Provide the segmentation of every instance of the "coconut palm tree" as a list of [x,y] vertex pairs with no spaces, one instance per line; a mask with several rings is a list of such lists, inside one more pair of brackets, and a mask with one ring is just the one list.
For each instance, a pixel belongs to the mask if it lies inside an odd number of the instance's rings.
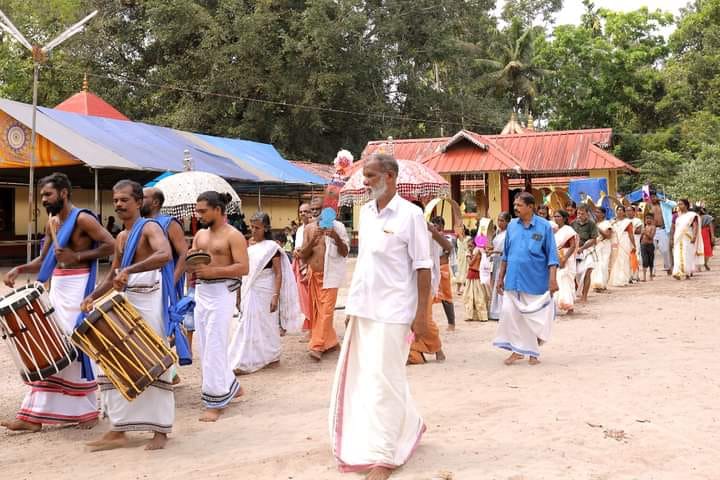
[[[532,111],[533,101],[538,93],[536,81],[551,72],[537,67],[534,63],[534,42],[537,36],[543,33],[542,27],[532,27],[524,28],[519,20],[515,20],[500,34],[500,38],[494,43],[496,58],[475,58],[473,63],[485,72],[478,79],[482,84],[493,87],[497,95],[507,98],[515,113],[521,110]],[[471,54],[477,54],[482,50],[478,44],[462,43],[462,47]]]

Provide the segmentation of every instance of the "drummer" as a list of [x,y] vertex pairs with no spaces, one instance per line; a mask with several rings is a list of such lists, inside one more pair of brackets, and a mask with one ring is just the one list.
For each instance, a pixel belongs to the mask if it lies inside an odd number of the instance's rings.
[[[64,173],[54,173],[41,179],[39,185],[41,201],[51,219],[45,227],[45,241],[39,256],[29,263],[15,267],[6,274],[3,282],[10,287],[14,287],[17,277],[22,274],[39,273],[38,281],[45,282],[52,278],[49,300],[55,311],[55,319],[66,334],[71,335],[80,311],[80,304],[84,295],[94,287],[94,271],[97,259],[108,257],[113,251],[115,240],[100,223],[92,212],[74,207],[71,201],[72,188],[69,178]],[[10,430],[40,431],[43,424],[77,424],[82,428],[92,428],[97,422],[96,393],[97,385],[94,379],[81,378],[82,369],[80,361],[75,361],[70,366],[44,380],[28,383],[30,387],[14,420],[3,421],[1,425]],[[57,238],[59,245],[50,241],[54,234]]]
[[[162,269],[171,259],[171,247],[159,224],[152,220],[141,218],[140,211],[143,201],[143,190],[139,183],[129,180],[120,180],[113,188],[113,202],[116,213],[125,226],[124,230],[118,235],[112,267],[105,279],[82,303],[82,309],[87,312],[91,310],[94,302],[113,288],[119,291],[126,291],[128,301],[133,304],[147,323],[161,338],[165,338],[166,329],[164,322],[162,282]],[[101,386],[102,404],[111,424],[110,431],[99,439],[88,444],[94,451],[125,447],[128,443],[125,431],[152,431],[155,437],[145,446],[145,450],[155,450],[164,448],[175,418],[175,403],[170,369],[131,402],[125,399],[105,375],[100,374],[97,381]]]
[[[164,203],[165,199],[163,192],[159,188],[153,187],[148,187],[143,190],[144,198],[141,210],[141,215],[146,218],[154,219],[160,224],[171,246],[174,266],[174,276],[173,280],[175,286],[174,299],[177,303],[184,295],[185,271],[185,258],[188,250],[188,246],[181,223],[174,217],[160,213]],[[189,344],[191,347],[193,330],[188,329],[187,334]],[[179,383],[179,376],[175,373],[173,380],[175,384]]]
[[194,238],[191,253],[201,249],[211,255],[210,263],[206,265],[188,265],[188,271],[197,277],[194,317],[199,343],[202,373],[202,399],[205,409],[199,420],[205,422],[217,421],[224,409],[234,397],[242,395],[242,389],[235,378],[229,356],[230,337],[229,339],[230,324],[235,310],[235,292],[230,290],[240,277],[248,274],[249,264],[246,241],[243,235],[225,221],[226,208],[230,198],[229,194],[210,191],[198,195],[196,211],[202,224],[207,227],[197,232]]

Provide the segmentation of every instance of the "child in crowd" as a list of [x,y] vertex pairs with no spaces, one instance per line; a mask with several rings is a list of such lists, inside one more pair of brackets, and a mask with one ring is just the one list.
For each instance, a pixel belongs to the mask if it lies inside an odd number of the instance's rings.
[[471,236],[468,240],[468,251],[473,252],[468,266],[467,281],[464,294],[464,303],[467,317],[465,321],[488,321],[489,305],[490,298],[489,293],[489,267],[490,263],[488,259],[486,251],[487,243],[487,237],[482,236],[478,236],[478,242],[474,241]]
[[655,246],[654,239],[656,231],[656,226],[654,220],[654,216],[651,212],[645,215],[643,229],[640,238],[640,246],[643,271],[643,277],[642,281],[646,281],[647,270],[650,269],[650,279],[654,279],[654,266]]

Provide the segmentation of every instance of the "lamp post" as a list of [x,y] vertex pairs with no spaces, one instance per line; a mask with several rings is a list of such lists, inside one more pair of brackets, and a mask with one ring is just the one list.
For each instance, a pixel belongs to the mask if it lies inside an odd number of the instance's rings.
[[54,39],[49,42],[44,46],[33,45],[25,38],[4,13],[0,10],[0,29],[4,30],[13,38],[31,52],[34,66],[33,71],[33,89],[31,135],[31,152],[29,168],[27,250],[27,262],[31,262],[32,252],[32,243],[34,232],[34,224],[33,220],[35,215],[34,202],[34,170],[36,158],[36,131],[37,97],[40,66],[45,63],[50,52],[56,47],[71,37],[83,30],[86,23],[98,14],[96,10],[70,27]]

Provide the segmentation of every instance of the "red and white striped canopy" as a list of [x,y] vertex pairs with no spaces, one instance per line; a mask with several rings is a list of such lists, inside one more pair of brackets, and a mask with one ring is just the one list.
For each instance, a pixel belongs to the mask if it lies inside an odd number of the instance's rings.
[[[399,165],[399,173],[397,183],[397,190],[399,195],[409,200],[443,197],[450,197],[450,185],[445,179],[432,169],[418,162],[407,160],[397,160]],[[369,196],[363,182],[364,178],[362,168],[356,170],[343,187],[340,194],[340,205],[362,204],[369,200]]]

